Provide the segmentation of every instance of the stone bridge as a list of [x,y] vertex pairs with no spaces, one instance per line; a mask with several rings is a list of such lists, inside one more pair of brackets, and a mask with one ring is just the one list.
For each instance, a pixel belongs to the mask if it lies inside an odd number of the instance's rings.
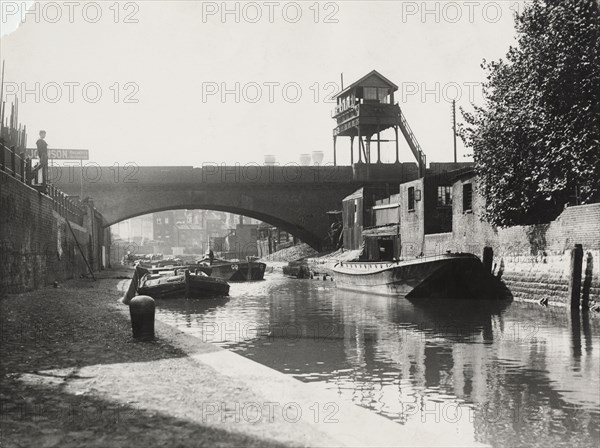
[[397,164],[357,164],[353,166],[300,166],[295,164],[270,166],[256,164],[229,166],[205,163],[202,168],[183,166],[145,167],[129,164],[122,166],[102,167],[90,162],[81,168],[77,166],[51,167],[49,175],[51,182],[70,195],[91,198],[98,211],[103,215],[105,226],[109,226],[126,219],[149,213],[172,209],[203,209],[230,212],[258,219],[283,229],[317,249],[322,249],[329,230],[329,221],[325,212],[332,210],[341,210],[342,199],[363,185],[389,185],[392,191],[397,189],[398,183],[418,177],[415,163]]

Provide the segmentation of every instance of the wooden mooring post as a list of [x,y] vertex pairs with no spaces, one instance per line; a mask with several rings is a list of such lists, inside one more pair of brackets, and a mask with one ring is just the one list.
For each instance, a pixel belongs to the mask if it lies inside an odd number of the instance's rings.
[[580,305],[582,268],[583,256],[583,249],[581,244],[575,244],[575,246],[571,251],[571,258],[569,274],[569,282],[568,295],[570,302],[570,309],[579,309]]
[[493,258],[493,248],[488,246],[485,246],[483,250],[483,257],[482,262],[484,269],[485,273],[491,274],[492,272]]
[[591,252],[588,252],[586,259],[586,266],[583,285],[582,288],[582,293],[581,306],[583,310],[587,311],[590,305],[590,291],[592,282],[593,274],[593,256]]

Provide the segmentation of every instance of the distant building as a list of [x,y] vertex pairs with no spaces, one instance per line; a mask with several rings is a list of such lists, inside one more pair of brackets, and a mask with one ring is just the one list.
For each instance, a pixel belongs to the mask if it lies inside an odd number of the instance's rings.
[[153,240],[156,242],[164,243],[171,246],[176,237],[175,216],[175,211],[170,210],[156,213],[153,213]]
[[258,240],[258,224],[237,224],[235,230],[231,230],[225,239],[225,249],[223,255],[226,258],[246,259],[248,257],[254,257],[258,256],[258,248],[257,244]]
[[257,245],[259,257],[264,257],[282,249],[293,246],[295,244],[295,240],[293,236],[287,232],[266,223],[261,223],[258,227],[258,238]]
[[355,250],[361,248],[363,244],[363,230],[374,225],[374,217],[372,212],[372,208],[378,200],[382,199],[389,195],[389,188],[381,187],[362,187],[350,195],[343,199],[342,205],[343,227],[343,248],[349,250]]
[[176,237],[173,245],[180,248],[178,252],[181,254],[204,254],[207,250],[208,246],[208,242],[205,236],[204,229],[201,224],[196,224],[179,222],[175,225],[176,229]]
[[112,234],[125,241],[133,241],[135,240],[145,242],[153,240],[153,218],[152,214],[149,214],[122,221],[111,226],[111,230]]

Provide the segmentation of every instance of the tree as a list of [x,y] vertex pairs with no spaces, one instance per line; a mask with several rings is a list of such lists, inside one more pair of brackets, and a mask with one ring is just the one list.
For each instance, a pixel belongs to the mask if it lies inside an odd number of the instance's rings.
[[466,146],[473,150],[476,167],[486,198],[486,220],[500,226],[546,222],[556,217],[566,204],[574,204],[600,202],[600,11],[596,0],[532,0],[516,18],[517,47],[510,47],[505,60],[481,63],[488,77],[483,86],[484,106],[475,106],[472,113],[461,110],[465,122],[461,125],[460,134]]

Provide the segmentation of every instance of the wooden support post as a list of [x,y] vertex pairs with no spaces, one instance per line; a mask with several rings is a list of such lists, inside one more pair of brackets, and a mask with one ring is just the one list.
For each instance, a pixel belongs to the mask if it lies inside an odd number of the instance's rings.
[[381,159],[380,140],[380,132],[378,128],[377,137],[377,162],[378,164],[381,163]]
[[359,156],[358,163],[362,163],[362,137],[360,131],[360,127],[358,130],[358,152]]
[[[69,229],[73,237],[81,255],[94,281],[96,281],[93,271],[80,245],[68,219],[66,219],[66,222]],[[89,238],[91,239],[91,235]]]
[[398,130],[398,126],[394,126],[395,136],[395,142],[396,158],[396,162],[394,163],[400,163],[399,160],[399,149]]
[[335,135],[333,138],[333,162],[335,167],[337,165],[336,148],[336,142],[337,138]]
[[581,282],[582,272],[583,250],[581,244],[575,244],[575,246],[571,251],[571,257],[569,277],[568,297],[569,297],[571,309],[579,309],[580,305]]
[[582,297],[581,306],[584,311],[587,311],[589,307],[589,302],[590,292],[593,275],[593,256],[591,252],[588,252],[586,259],[586,266],[583,286],[582,293]]
[[371,164],[371,159],[372,161],[371,154],[371,135],[368,135],[366,141],[366,159],[368,164]]
[[351,167],[354,163],[354,148],[353,144],[355,136],[351,136],[351,143],[350,147],[351,151]]
[[569,311],[570,316],[571,336],[571,352],[572,356],[576,359],[580,359],[582,354],[581,335],[581,314],[579,308],[571,308]]

